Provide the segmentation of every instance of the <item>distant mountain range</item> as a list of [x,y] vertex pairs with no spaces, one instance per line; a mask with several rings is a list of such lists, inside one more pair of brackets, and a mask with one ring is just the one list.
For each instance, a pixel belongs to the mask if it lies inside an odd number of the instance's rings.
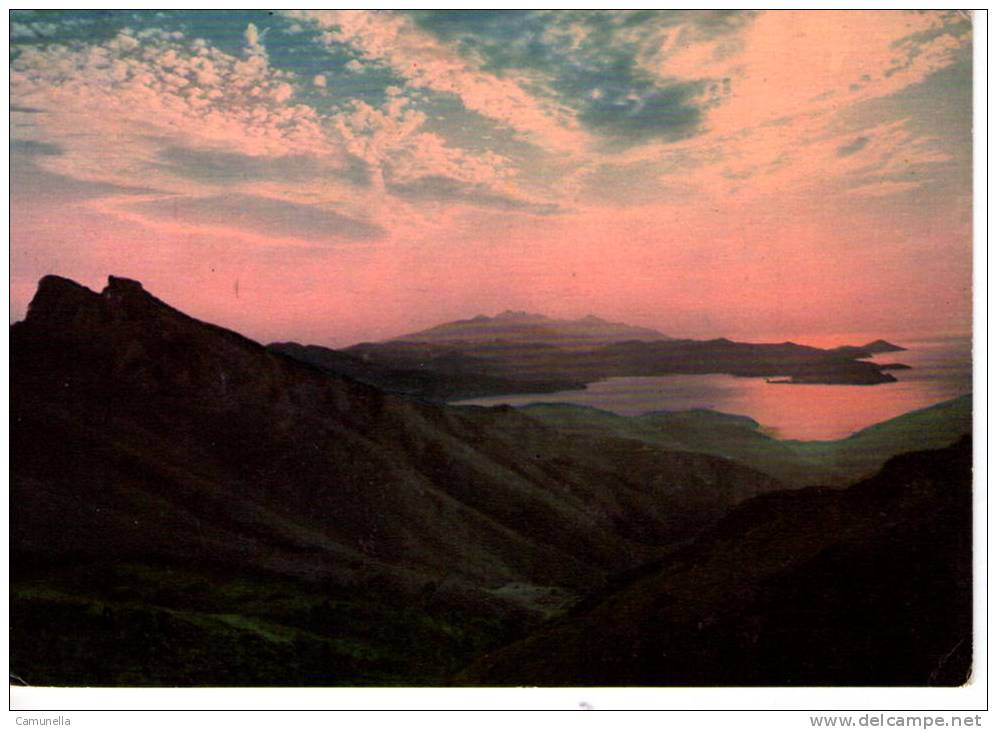
[[[805,445],[759,442],[749,419],[694,413],[681,420],[620,422],[601,414],[450,407],[395,395],[286,355],[172,309],[131,280],[112,277],[100,294],[60,277],[45,277],[24,319],[10,330],[10,667],[20,682],[42,685],[419,685],[452,683],[673,682],[867,683],[878,665],[885,683],[950,684],[963,681],[968,667],[966,618],[968,447],[899,459],[868,483],[848,490],[785,490],[806,482],[807,461],[840,481],[877,468],[898,449],[955,441],[965,428],[959,403],[869,430],[858,449],[808,457]],[[830,652],[815,664],[791,652],[812,642]],[[757,626],[782,632],[776,642],[751,639]],[[563,652],[551,650],[547,636],[564,636]],[[902,672],[879,657],[905,657]],[[595,656],[573,671],[569,659]]]
[[858,349],[874,354],[880,354],[890,352],[904,351],[907,349],[881,339],[876,340],[859,347]]
[[721,373],[745,376],[774,378],[773,382],[788,384],[812,383],[873,385],[897,380],[888,371],[909,367],[899,363],[880,364],[865,361],[875,354],[904,350],[881,339],[864,345],[822,349],[787,342],[775,344],[738,343],[724,338],[704,341],[672,338],[654,330],[610,322],[591,316],[576,320],[558,320],[523,312],[505,312],[499,315],[456,321],[379,343],[362,343],[340,351],[290,342],[272,344],[270,348],[335,374],[344,375],[387,391],[439,402],[502,394],[550,392],[584,388],[586,384],[610,377]]
[[480,315],[471,319],[457,321],[436,326],[426,330],[394,338],[393,342],[416,342],[436,344],[465,345],[498,342],[533,344],[547,344],[566,349],[585,348],[630,340],[645,341],[665,341],[673,339],[655,330],[606,321],[592,315],[576,320],[553,319],[543,315],[508,310],[494,317]]

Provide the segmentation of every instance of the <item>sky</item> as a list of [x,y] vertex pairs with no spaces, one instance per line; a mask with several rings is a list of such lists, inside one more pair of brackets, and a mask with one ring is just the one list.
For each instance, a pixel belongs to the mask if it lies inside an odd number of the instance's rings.
[[960,11],[323,11],[11,11],[10,16],[11,320],[22,319],[40,277],[54,272],[100,291],[109,274],[137,279],[154,295],[190,314],[262,341],[291,340],[334,346],[387,338],[447,321],[514,309],[572,318],[593,314],[683,337],[730,337],[745,340],[815,338],[841,332],[967,333],[971,326],[972,27]]

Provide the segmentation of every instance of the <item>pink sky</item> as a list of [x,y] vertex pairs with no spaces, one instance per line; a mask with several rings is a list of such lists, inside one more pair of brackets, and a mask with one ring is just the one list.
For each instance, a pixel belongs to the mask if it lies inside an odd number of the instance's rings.
[[[664,14],[628,24],[626,16],[557,13],[482,23],[473,18],[354,11],[259,18],[148,13],[93,22],[86,13],[12,17],[11,318],[21,319],[39,277],[54,272],[99,290],[109,274],[132,277],[173,306],[263,341],[294,340],[336,345],[388,337],[454,319],[518,308],[559,317],[601,316],[688,337],[779,338],[846,332],[968,332],[971,319],[971,26],[963,15],[948,13],[814,11],[749,14]],[[537,29],[542,52],[516,54],[519,23]]]

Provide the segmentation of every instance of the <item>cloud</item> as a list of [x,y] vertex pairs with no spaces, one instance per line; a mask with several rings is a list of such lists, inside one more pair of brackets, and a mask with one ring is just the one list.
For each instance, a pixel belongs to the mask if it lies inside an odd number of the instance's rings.
[[424,176],[402,183],[389,183],[388,190],[394,195],[418,201],[463,202],[478,206],[508,211],[518,211],[538,215],[551,215],[562,211],[556,204],[533,202],[502,194],[482,185],[468,184],[459,180],[442,176]]
[[400,14],[374,11],[293,11],[290,16],[301,21],[310,21],[325,31],[322,37],[328,46],[346,45],[360,54],[364,60],[385,65],[405,80],[409,86],[457,96],[467,109],[506,125],[534,143],[547,148],[564,151],[582,148],[586,140],[569,110],[562,105],[531,95],[524,87],[528,79],[501,77],[482,71],[477,63],[464,57],[418,27],[411,19]]
[[[102,43],[27,47],[11,61],[11,98],[16,107],[49,110],[44,114],[25,115],[26,126],[18,129],[19,144],[54,145],[62,154],[45,156],[38,164],[51,174],[70,177],[112,192],[120,188],[153,188],[216,202],[214,207],[228,210],[225,196],[242,195],[328,210],[330,206],[347,219],[362,222],[371,211],[384,209],[385,180],[400,186],[419,177],[440,176],[469,185],[492,186],[508,177],[508,160],[488,150],[472,152],[450,145],[443,136],[423,130],[426,114],[411,107],[409,96],[385,90],[385,102],[379,106],[348,97],[322,111],[312,105],[296,102],[295,88],[309,82],[271,64],[256,25],[247,24],[243,35],[244,45],[241,54],[226,53],[202,39],[177,38],[175,31],[147,28],[140,31],[123,30]],[[395,210],[382,212],[385,221],[404,218],[407,197],[396,201]],[[342,220],[337,228],[357,235],[362,228]],[[208,221],[201,206],[186,207],[197,220]],[[506,182],[510,199],[523,198]],[[325,212],[320,220],[331,223]]]
[[489,151],[471,155],[447,145],[443,136],[421,130],[427,118],[424,113],[409,107],[408,99],[401,96],[392,96],[380,107],[374,107],[360,100],[354,100],[347,111],[335,117],[333,121],[349,154],[367,164],[372,172],[372,183],[377,190],[385,190],[387,182],[397,185],[422,177],[452,178],[468,184],[491,184],[506,177],[508,161],[500,155]]
[[34,16],[30,14],[12,12],[10,26],[10,40],[14,43],[42,40],[50,41],[67,38],[93,23],[91,19],[80,17],[62,17],[60,13],[49,11],[42,15]]
[[239,154],[291,154],[322,149],[322,139],[312,114],[304,107],[281,108],[281,76],[258,64],[251,71],[240,59],[198,42],[183,44],[164,34],[140,44],[133,35],[123,32],[104,44],[77,47],[57,46],[24,49],[12,62],[12,98],[51,110],[37,118],[21,133],[52,141],[64,149],[64,155],[46,165],[50,171],[96,182],[129,185],[145,182],[149,175],[170,186],[146,161],[158,157],[157,147],[172,140],[222,146]]
[[9,146],[11,154],[21,154],[30,156],[39,155],[58,155],[64,151],[57,145],[50,143],[31,140],[26,140],[11,139]]
[[848,190],[851,195],[863,197],[883,197],[907,193],[921,187],[921,183],[915,182],[891,181],[881,181],[862,185]]
[[672,84],[664,87],[648,86],[640,91],[627,87],[615,89],[609,94],[604,87],[599,89],[600,93],[584,106],[579,116],[580,120],[591,128],[618,138],[633,141],[640,141],[653,138],[670,140],[681,139],[692,135],[699,131],[702,118],[702,108],[696,102],[703,89],[703,82],[695,82]]
[[653,59],[664,48],[704,47],[706,43],[735,47],[738,32],[750,21],[751,13],[660,11],[526,11],[483,13],[456,11],[418,11],[414,14],[419,26],[470,59],[478,59],[481,68],[498,77],[520,77],[532,94],[565,108],[582,129],[595,137],[608,139],[616,145],[637,145],[652,140],[674,141],[699,133],[703,112],[725,92],[724,79],[713,79],[705,69],[691,67],[688,74],[658,74]]
[[[212,35],[215,20],[198,26],[198,15],[153,19],[84,40],[19,45],[11,60],[11,93],[18,144],[52,145],[60,154],[34,154],[35,166],[49,173],[115,189],[152,187],[230,211],[232,195],[310,207],[407,233],[428,207],[442,221],[447,205],[526,214],[576,213],[583,205],[674,206],[736,198],[841,194],[881,181],[909,182],[915,169],[921,185],[931,185],[930,172],[953,159],[940,140],[884,105],[874,124],[851,113],[860,106],[910,88],[968,54],[969,27],[955,15],[888,12],[729,13],[721,12],[427,12],[310,11],[272,20],[233,14],[229,26]],[[841,38],[862,37],[862,48]],[[290,24],[302,26],[291,43]],[[191,215],[208,221],[196,204]]]
[[[668,43],[644,62],[660,76],[729,78],[732,91],[712,107],[709,122],[727,129],[751,127],[776,118],[799,117],[818,112],[826,113],[862,100],[890,94],[924,79],[927,75],[955,61],[955,53],[968,44],[971,30],[965,19],[955,15],[893,11],[778,11],[754,14],[739,30],[735,44],[720,38],[673,51]],[[841,42],[850,38],[862,38],[862,43]]]
[[867,145],[869,141],[868,137],[861,136],[856,138],[852,141],[837,148],[837,155],[840,157],[846,157],[855,153],[863,149]]
[[377,224],[317,206],[295,204],[275,199],[239,194],[224,194],[207,197],[170,197],[132,204],[129,209],[139,213],[188,225],[204,225],[215,228],[235,228],[270,237],[289,237],[312,241],[366,241],[383,237],[386,231]]
[[12,40],[21,39],[32,39],[50,37],[56,35],[60,29],[58,25],[53,23],[31,23],[11,22],[10,27],[10,36]]
[[260,37],[256,27],[253,23],[249,23],[246,28],[244,35],[248,49],[255,52],[262,52],[263,49],[260,43]]
[[245,154],[334,153],[334,146],[324,137],[316,111],[304,105],[289,104],[290,90],[288,74],[270,68],[264,58],[249,48],[243,57],[229,55],[198,40],[182,42],[166,34],[140,42],[135,36],[121,31],[112,39],[95,45],[24,47],[11,61],[11,98],[19,106],[49,109],[49,114],[38,115],[32,124],[36,134],[63,146],[73,174],[97,178],[134,176],[135,161],[147,156],[151,138],[181,137],[205,146],[218,145]]
[[181,147],[168,147],[159,153],[170,173],[198,181],[226,187],[235,186],[251,181],[269,181],[302,182],[335,178],[359,186],[370,185],[370,171],[362,161],[354,159],[346,167],[334,167],[327,161],[306,154],[279,156],[254,156],[216,150]]
[[[128,13],[87,13],[91,26],[26,27],[56,21],[55,14],[13,14],[10,70],[12,198],[17,225],[17,276],[73,257],[95,270],[129,255],[136,266],[195,275],[222,260],[245,280],[247,268],[272,278],[283,295],[307,282],[294,317],[310,318],[341,276],[360,293],[348,301],[356,312],[375,290],[405,311],[459,288],[450,313],[477,309],[484,289],[498,302],[516,292],[549,307],[600,300],[668,319],[678,305],[704,319],[725,306],[746,322],[767,308],[776,314],[812,305],[819,326],[827,309],[886,288],[912,293],[903,263],[917,260],[927,303],[933,287],[951,285],[930,268],[968,260],[970,180],[971,25],[956,14],[882,11],[735,13],[666,11],[324,12],[272,17],[263,12]],[[789,280],[793,296],[770,302],[742,296],[703,310],[702,292],[763,291]],[[942,242],[937,257],[918,256],[932,237]],[[882,255],[903,266],[875,267]]]
[[108,196],[133,196],[161,192],[146,186],[128,186],[96,181],[86,181],[50,172],[37,164],[41,157],[57,156],[60,152],[54,145],[32,142],[12,142],[9,172],[11,200],[21,203],[35,203],[42,200],[57,205],[93,200]]
[[[691,73],[721,78],[723,88],[702,110],[702,132],[668,146],[648,145],[617,156],[616,164],[633,164],[660,159],[665,148],[683,164],[660,167],[659,180],[664,189],[674,177],[699,189],[710,198],[826,195],[843,189],[910,174],[910,170],[951,160],[940,139],[913,128],[891,97],[929,81],[939,72],[963,61],[969,53],[971,29],[966,19],[956,14],[889,11],[779,11],[754,14],[731,35],[719,35],[682,47],[683,32],[662,31],[662,48],[643,57],[642,63],[663,78],[680,78]],[[931,96],[941,94],[937,87],[923,87],[918,114],[927,114]],[[877,123],[862,117],[861,108],[877,103]],[[932,184],[922,168],[919,185]],[[843,38],[862,38],[862,44],[843,42]]]

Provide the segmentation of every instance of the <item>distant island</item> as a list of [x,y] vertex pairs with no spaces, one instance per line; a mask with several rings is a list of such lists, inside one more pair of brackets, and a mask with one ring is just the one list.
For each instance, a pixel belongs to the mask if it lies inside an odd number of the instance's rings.
[[722,373],[745,377],[763,377],[782,384],[874,385],[897,380],[887,371],[909,368],[902,363],[880,364],[867,361],[874,355],[906,349],[881,339],[862,345],[824,349],[792,343],[743,343],[723,338],[708,340],[678,339],[655,330],[606,320],[591,315],[575,320],[556,319],[528,312],[507,311],[492,317],[481,315],[444,324],[381,342],[363,343],[341,350],[289,342],[270,344],[271,349],[338,375],[345,375],[382,389],[441,402],[487,396],[583,389],[587,384],[611,377]]
[[507,310],[493,317],[479,315],[473,318],[443,324],[418,332],[393,338],[391,342],[413,342],[443,344],[482,345],[493,342],[544,344],[553,345],[563,349],[578,347],[585,348],[629,340],[648,341],[667,341],[675,339],[653,329],[607,321],[592,315],[575,320],[557,319],[527,312]]
[[862,349],[871,353],[876,354],[904,351],[907,349],[881,339],[879,339],[862,346]]

